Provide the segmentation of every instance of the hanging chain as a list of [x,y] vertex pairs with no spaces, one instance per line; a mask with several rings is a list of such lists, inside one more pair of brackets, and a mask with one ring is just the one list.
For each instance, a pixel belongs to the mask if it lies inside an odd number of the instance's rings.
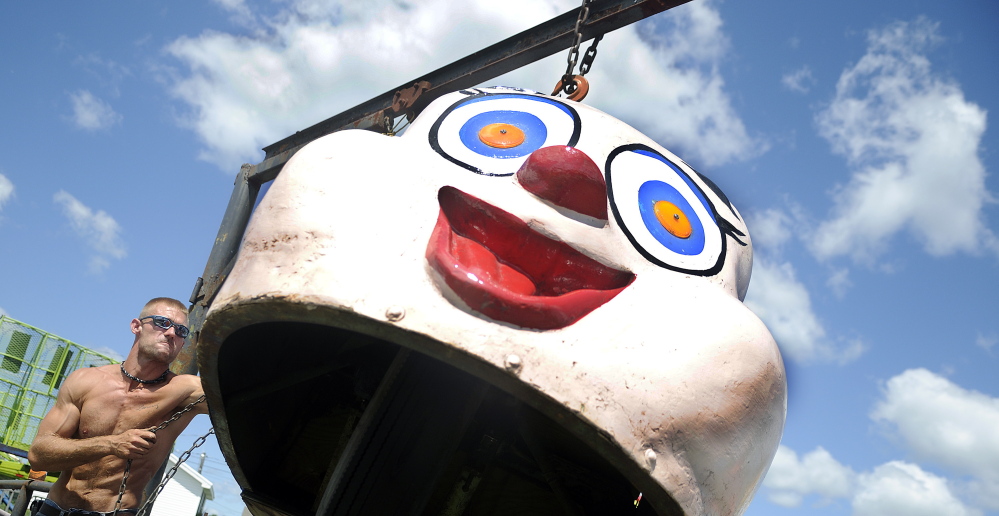
[[570,94],[574,92],[576,88],[575,82],[572,80],[579,55],[579,48],[582,41],[581,27],[587,20],[589,13],[589,5],[593,0],[582,0],[582,4],[578,14],[574,29],[574,37],[573,44],[567,57],[567,69],[561,80],[562,89],[566,94]]
[[132,465],[132,459],[129,459],[126,464],[121,485],[115,506],[113,516],[117,516],[121,505],[121,501],[126,488],[128,478],[129,478],[131,463]]
[[150,429],[151,432],[155,433],[165,428],[182,417],[185,414],[191,411],[197,405],[205,401],[206,395],[202,394],[197,400],[189,404],[183,409],[177,412],[169,419],[154,428]]
[[[196,401],[189,404],[184,408],[174,414],[168,419],[156,427],[148,429],[154,433],[165,428],[182,417],[185,414],[191,411],[197,405],[205,401],[206,397],[203,393]],[[128,459],[124,471],[123,476],[113,514],[116,516],[121,507],[121,502],[126,489],[127,481],[129,477],[132,463],[132,459]],[[200,440],[199,446],[203,443],[207,436],[214,432],[214,428]],[[163,487],[169,478],[166,478],[157,489],[157,494]],[[177,466],[174,467],[174,472],[183,461],[178,460]],[[190,451],[198,446],[194,446],[187,453],[189,456]],[[143,510],[149,502],[148,502],[142,506]]]
[[588,90],[588,85],[583,76],[589,72],[597,52],[597,46],[603,35],[596,36],[585,53],[580,64],[579,75],[573,75],[579,56],[579,48],[582,41],[581,27],[586,24],[589,14],[590,3],[594,0],[582,0],[582,4],[578,14],[574,30],[574,40],[567,59],[567,68],[552,94],[553,95],[563,92],[572,100],[583,100]]
[[584,76],[588,73],[597,54],[597,45],[603,37],[603,33],[594,38],[592,42],[586,51],[580,64],[580,76]]
[[141,516],[147,509],[151,510],[153,504],[159,494],[161,493],[165,486],[173,477],[180,466],[189,459],[193,451],[205,443],[208,437],[214,433],[214,428],[211,428],[206,434],[195,440],[191,447],[182,454],[178,459],[176,463],[164,476],[161,482],[146,501],[140,508],[135,516]]

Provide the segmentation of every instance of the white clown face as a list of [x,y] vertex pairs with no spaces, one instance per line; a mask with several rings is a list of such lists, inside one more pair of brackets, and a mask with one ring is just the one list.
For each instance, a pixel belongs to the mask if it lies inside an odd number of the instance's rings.
[[[741,513],[746,507],[778,447],[786,406],[786,384],[781,356],[769,332],[742,302],[748,286],[753,250],[744,221],[720,189],[667,150],[626,124],[585,105],[517,89],[489,88],[450,93],[429,105],[401,137],[362,131],[341,131],[315,141],[293,156],[258,207],[243,240],[238,260],[213,304],[200,341],[200,362],[208,391],[226,405],[212,419],[234,411],[215,372],[224,366],[226,339],[248,325],[278,320],[343,328],[416,351],[471,374],[537,410],[598,451],[662,515],[679,507],[686,515]],[[238,449],[223,431],[223,449]]]

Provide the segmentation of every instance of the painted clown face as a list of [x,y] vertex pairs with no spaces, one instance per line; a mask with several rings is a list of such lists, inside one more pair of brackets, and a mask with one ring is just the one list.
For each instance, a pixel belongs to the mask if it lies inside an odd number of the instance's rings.
[[[524,481],[522,490],[549,489],[588,515],[599,485],[615,486],[628,509],[642,492],[641,508],[660,514],[729,515],[744,510],[776,451],[784,422],[786,387],[782,360],[769,332],[741,301],[748,286],[752,258],[751,243],[741,216],[717,187],[664,148],[622,122],[585,105],[517,89],[493,88],[456,92],[432,102],[400,137],[345,130],[316,140],[293,156],[256,210],[234,267],[212,306],[200,340],[200,363],[223,448],[243,489],[262,499],[254,514],[294,514],[262,481],[258,448],[279,445],[302,472],[315,463],[302,512],[335,514],[337,480],[365,430],[365,416],[394,372],[391,351],[403,349],[442,368],[434,376],[465,375],[471,387],[448,389],[480,393],[474,401],[449,403],[469,408],[444,451],[421,513],[434,515],[433,503],[446,504],[454,485],[466,484],[464,514],[493,514],[484,508],[512,499],[497,470]],[[266,423],[275,430],[260,430],[262,406],[276,407],[298,423]],[[536,421],[536,440],[524,434],[520,419]],[[477,467],[485,437],[497,443]],[[592,486],[580,487],[566,479],[589,476]],[[516,456],[535,457],[518,466]]]

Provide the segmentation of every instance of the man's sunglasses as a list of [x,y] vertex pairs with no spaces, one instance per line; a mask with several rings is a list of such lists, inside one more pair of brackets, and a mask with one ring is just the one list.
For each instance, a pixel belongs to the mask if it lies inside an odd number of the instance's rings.
[[172,327],[175,328],[175,333],[178,337],[187,338],[190,332],[189,327],[175,323],[170,318],[153,315],[140,318],[140,321],[147,319],[152,319],[153,324],[160,329],[166,330]]

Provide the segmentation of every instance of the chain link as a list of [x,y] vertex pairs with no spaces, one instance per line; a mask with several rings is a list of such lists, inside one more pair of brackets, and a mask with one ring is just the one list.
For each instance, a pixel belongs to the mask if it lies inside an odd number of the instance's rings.
[[586,51],[580,64],[580,75],[583,76],[588,73],[597,54],[597,45],[603,37],[603,34],[594,37],[593,41]]
[[583,2],[574,27],[574,41],[567,60],[568,67],[567,68],[566,75],[571,74],[576,65],[577,60],[579,56],[579,47],[582,41],[581,26],[584,25],[588,17],[589,11],[589,2],[593,0],[583,0]]
[[173,416],[156,427],[149,430],[154,433],[165,428],[182,417],[185,414],[191,411],[197,405],[205,401],[206,395],[202,394],[197,400],[189,404],[183,409],[175,413]]
[[169,481],[175,474],[181,465],[189,459],[193,451],[205,443],[208,437],[214,433],[214,428],[211,428],[206,434],[195,440],[191,447],[182,454],[178,459],[175,465],[164,475],[163,479],[144,504],[140,508],[135,516],[142,516],[147,509],[151,510],[153,503]]
[[[574,70],[579,59],[579,50],[582,40],[581,28],[585,25],[588,19],[591,4],[593,0],[583,0],[574,28],[574,41],[567,58],[567,69],[560,82],[561,91],[568,95],[572,95],[577,89],[577,81]],[[597,45],[604,35],[602,34],[595,37],[583,57],[580,67],[579,77],[584,76],[590,69],[597,52]]]
[[123,479],[120,488],[118,496],[116,502],[113,516],[117,516],[121,505],[121,501],[126,488],[127,483],[130,473],[130,468],[132,463],[132,459],[129,459],[126,464],[126,466],[123,475]]
[[[174,414],[168,419],[159,425],[148,430],[154,433],[164,429],[190,411],[197,405],[205,401],[206,397],[203,393],[197,400],[189,404],[184,408]],[[113,514],[116,516],[121,507],[121,502],[126,489],[132,463],[132,459],[128,459],[123,474],[123,478],[120,487]],[[208,435],[214,432],[212,428],[207,435],[199,439],[200,443],[188,450],[187,455],[195,448],[203,444]],[[165,478],[157,489],[156,494],[160,491],[172,475],[172,472],[170,477]],[[177,464],[172,470],[175,474],[175,471],[184,460],[178,460]],[[149,500],[139,511],[140,515],[142,511],[149,504]],[[150,499],[156,498],[153,495]]]

